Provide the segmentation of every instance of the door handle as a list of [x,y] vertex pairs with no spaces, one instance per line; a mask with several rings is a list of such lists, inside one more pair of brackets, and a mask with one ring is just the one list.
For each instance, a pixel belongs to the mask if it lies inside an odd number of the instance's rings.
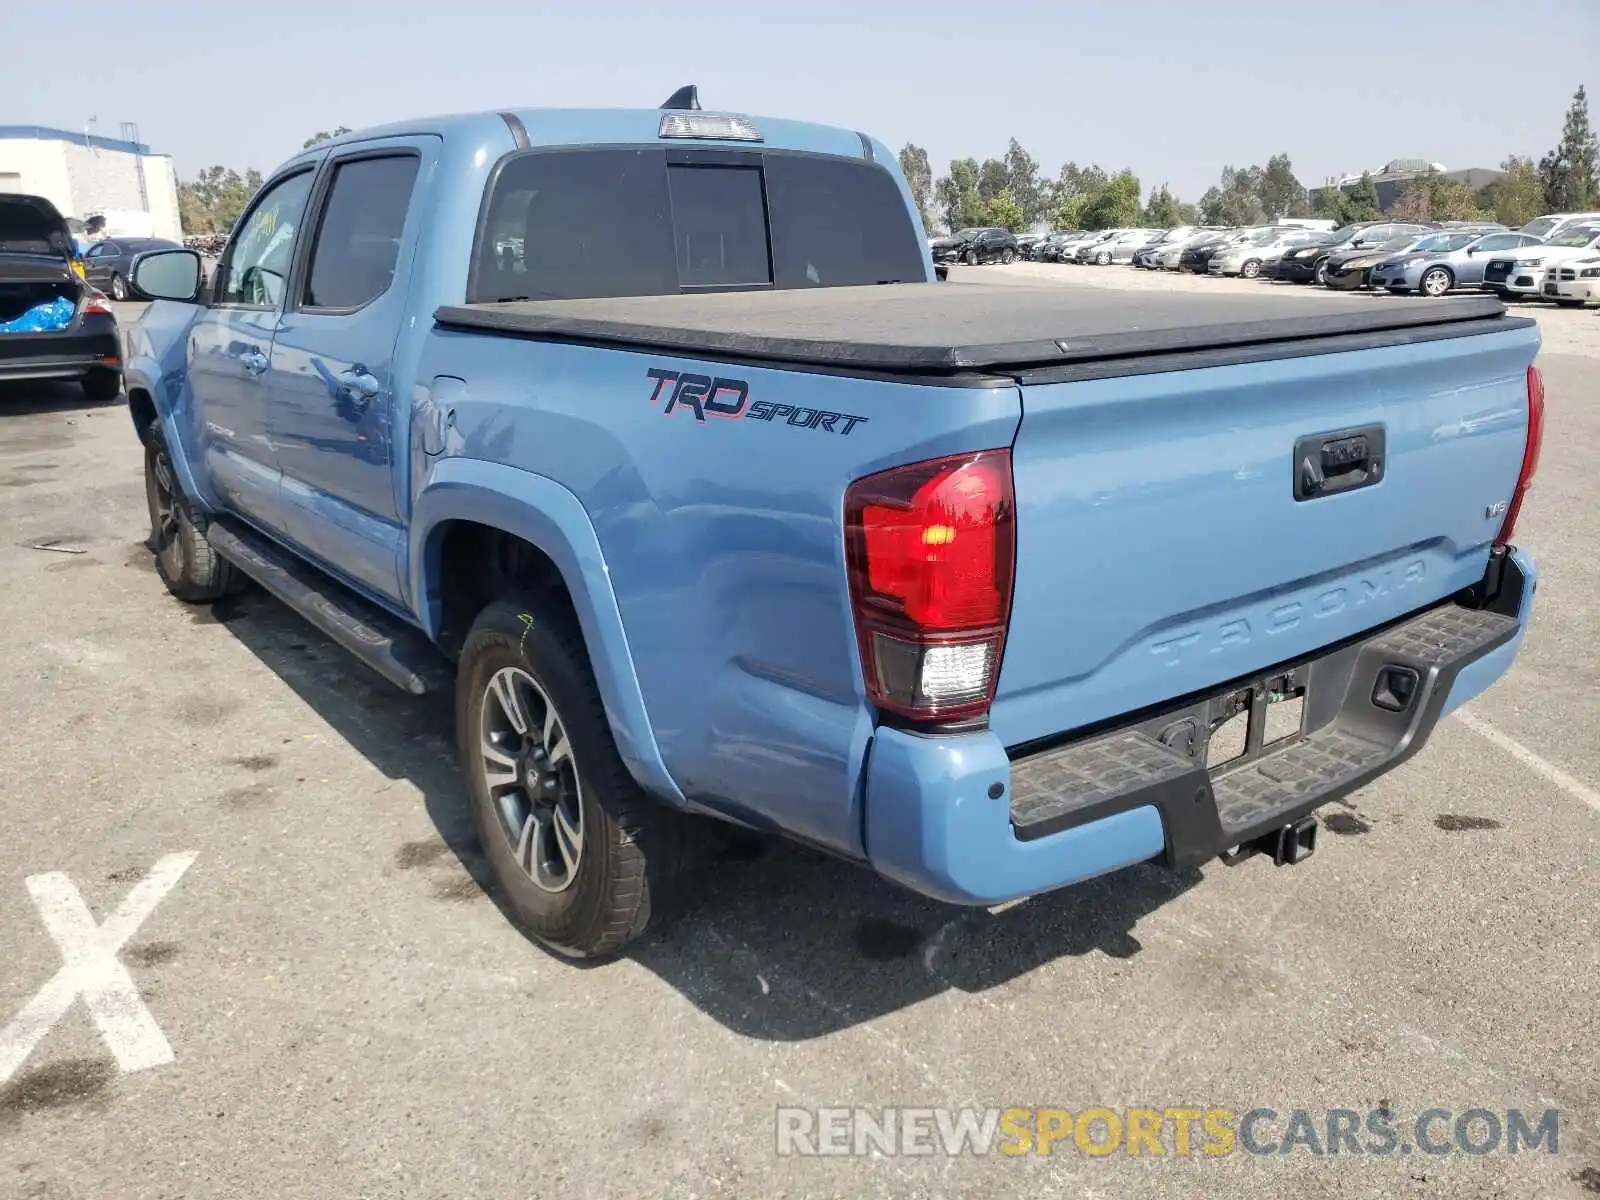
[[266,370],[270,362],[266,355],[256,350],[251,350],[240,355],[239,360],[247,372],[252,375],[260,375]]
[[359,401],[369,401],[378,394],[380,387],[379,380],[364,368],[359,366],[338,374],[337,379],[341,387],[351,399]]

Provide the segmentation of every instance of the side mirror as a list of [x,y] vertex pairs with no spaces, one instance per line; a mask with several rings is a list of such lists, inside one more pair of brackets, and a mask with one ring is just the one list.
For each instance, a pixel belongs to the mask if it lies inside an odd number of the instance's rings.
[[168,300],[189,303],[196,302],[200,291],[202,274],[200,255],[187,249],[163,249],[141,253],[135,257],[130,273],[131,289],[138,300]]

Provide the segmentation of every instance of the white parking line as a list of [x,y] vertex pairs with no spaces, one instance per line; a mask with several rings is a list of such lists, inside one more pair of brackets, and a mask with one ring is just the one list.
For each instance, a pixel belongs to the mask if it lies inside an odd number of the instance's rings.
[[5,1085],[81,994],[95,1024],[123,1071],[136,1071],[172,1062],[174,1057],[170,1044],[141,998],[138,989],[116,955],[192,865],[196,852],[163,856],[103,924],[98,926],[77,888],[64,873],[54,872],[29,877],[25,882],[49,934],[61,952],[63,964],[0,1034],[0,1086]]
[[1453,714],[1468,728],[1507,753],[1565,792],[1586,804],[1600,814],[1600,793],[1560,769],[1473,713],[1462,707]]

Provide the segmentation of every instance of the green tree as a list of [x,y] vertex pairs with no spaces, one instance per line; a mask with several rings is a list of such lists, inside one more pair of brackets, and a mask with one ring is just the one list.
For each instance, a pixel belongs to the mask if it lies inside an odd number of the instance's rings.
[[1316,191],[1312,199],[1311,214],[1318,218],[1338,221],[1342,219],[1342,194],[1335,179],[1330,178],[1325,181],[1325,185]]
[[1370,173],[1364,171],[1358,183],[1350,191],[1341,191],[1339,204],[1340,222],[1346,224],[1359,221],[1375,220],[1383,216],[1376,188]]
[[1183,220],[1182,207],[1171,192],[1167,184],[1163,183],[1159,188],[1152,190],[1143,218],[1143,225],[1153,228],[1168,228],[1187,223]]
[[1257,194],[1268,218],[1309,215],[1310,209],[1307,191],[1294,174],[1289,156],[1285,152],[1270,157],[1257,182]]
[[305,141],[302,148],[309,148],[320,143],[353,132],[349,127],[339,126],[333,132],[319,131]]
[[1043,219],[1049,206],[1048,189],[1040,178],[1038,162],[1012,136],[1004,157],[1008,190],[1024,214],[1026,227],[1031,227]]
[[186,232],[227,232],[262,184],[261,172],[251,168],[242,176],[234,169],[214,165],[201,170],[194,180],[180,183],[178,189],[180,222]]
[[1600,177],[1597,173],[1597,162],[1600,158],[1600,147],[1590,121],[1586,89],[1580,84],[1567,111],[1561,140],[1556,148],[1539,161],[1538,172],[1543,187],[1545,206],[1551,212],[1583,211],[1600,202]]
[[991,158],[983,161],[979,169],[978,186],[979,195],[986,201],[997,196],[1008,187],[1009,179],[1004,162]]
[[1496,220],[1514,229],[1519,228],[1545,212],[1544,188],[1532,159],[1512,155],[1501,164],[1502,176],[1479,193],[1479,201],[1492,210]]
[[932,201],[933,181],[932,169],[926,150],[908,142],[899,152],[899,164],[919,213],[925,231],[931,226],[931,215],[930,206]]
[[1022,231],[1028,227],[1029,222],[1026,214],[1009,189],[1005,189],[983,203],[983,219],[980,224],[1003,227],[1014,233]]
[[1204,223],[1211,225],[1238,226],[1266,224],[1268,213],[1260,197],[1260,192],[1265,173],[1261,167],[1249,167],[1242,169],[1224,166],[1219,184],[1210,189],[1200,198],[1199,207]]
[[1087,229],[1101,229],[1136,226],[1140,218],[1140,200],[1142,189],[1138,177],[1129,169],[1125,169],[1109,180],[1084,208],[1082,213],[1083,227]]
[[935,204],[941,219],[950,231],[984,223],[984,203],[978,188],[980,167],[976,159],[970,158],[951,161],[949,175],[937,181],[935,188]]
[[1397,218],[1410,220],[1437,221],[1482,219],[1485,215],[1479,208],[1476,192],[1464,182],[1450,180],[1440,173],[1430,169],[1427,173],[1408,182],[1388,214]]

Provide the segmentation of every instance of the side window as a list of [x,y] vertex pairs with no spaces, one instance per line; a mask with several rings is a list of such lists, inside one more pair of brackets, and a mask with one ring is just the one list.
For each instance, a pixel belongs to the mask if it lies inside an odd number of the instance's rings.
[[293,245],[303,217],[314,174],[308,169],[282,180],[265,192],[246,218],[243,228],[236,238],[221,269],[221,280],[215,303],[274,308],[283,302],[292,259]]
[[400,252],[402,236],[420,160],[412,153],[382,157],[362,158],[336,164],[314,243],[302,305],[306,308],[351,310],[362,307],[383,294],[391,286]]

